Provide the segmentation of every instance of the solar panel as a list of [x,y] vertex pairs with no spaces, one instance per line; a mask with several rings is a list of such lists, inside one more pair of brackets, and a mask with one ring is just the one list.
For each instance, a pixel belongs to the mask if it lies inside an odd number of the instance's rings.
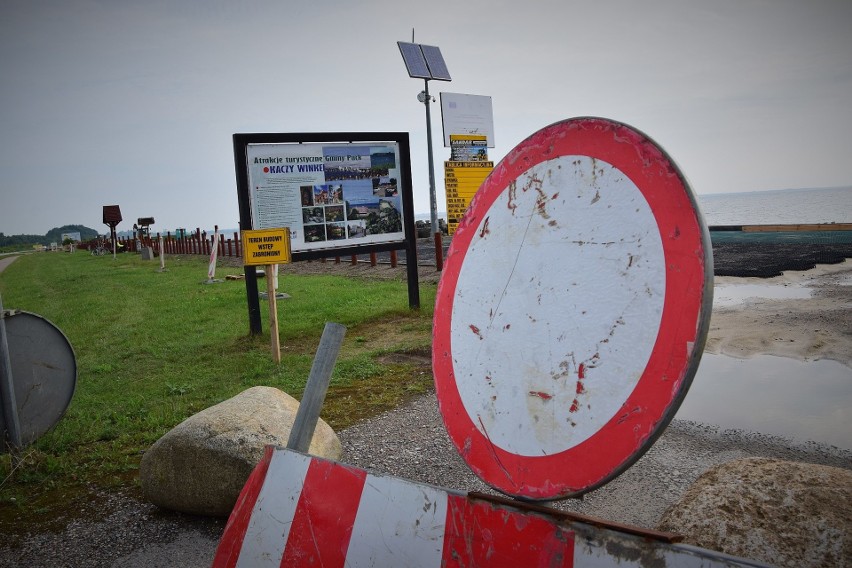
[[432,75],[422,52],[419,44],[410,43],[398,41],[398,45],[410,77],[415,78],[431,79]]
[[419,45],[428,66],[432,79],[447,81],[451,81],[451,78],[439,48],[435,46]]

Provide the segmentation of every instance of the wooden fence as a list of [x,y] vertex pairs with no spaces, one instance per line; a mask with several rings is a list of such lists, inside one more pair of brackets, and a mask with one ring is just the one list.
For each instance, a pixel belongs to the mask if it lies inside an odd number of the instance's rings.
[[168,232],[164,235],[159,234],[139,239],[132,237],[119,237],[118,241],[127,252],[139,252],[140,247],[148,247],[153,249],[156,253],[160,254],[160,241],[161,235],[163,240],[163,251],[168,255],[186,254],[209,255],[213,249],[212,246],[218,246],[218,256],[242,257],[241,243],[238,232],[233,232],[233,238],[228,238],[223,234],[219,234],[219,242],[214,244],[214,235],[209,235],[204,231],[197,229],[194,233],[188,233],[184,236],[178,237]]
[[[179,237],[168,232],[164,236],[159,233],[152,236],[139,239],[131,237],[119,237],[118,241],[126,252],[140,252],[140,247],[152,248],[158,256],[162,251],[167,255],[180,255],[180,254],[209,256],[213,246],[218,246],[217,256],[222,257],[242,257],[241,240],[237,232],[232,233],[233,238],[228,238],[223,234],[219,234],[218,243],[214,243],[215,232],[212,236],[197,228],[195,232]],[[396,268],[398,263],[397,251],[393,250],[389,252],[391,266]],[[372,267],[377,265],[377,253],[369,253],[369,262]],[[355,266],[359,261],[357,255],[351,255],[349,263]],[[340,264],[341,257],[333,257],[333,262]],[[160,250],[160,239],[161,235],[163,239],[163,251]],[[326,263],[326,258],[320,260]]]

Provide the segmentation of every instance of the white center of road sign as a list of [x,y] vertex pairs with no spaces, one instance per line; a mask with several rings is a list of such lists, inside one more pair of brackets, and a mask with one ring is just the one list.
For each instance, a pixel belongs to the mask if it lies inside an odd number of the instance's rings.
[[[585,156],[567,155],[538,164],[520,176],[515,187],[494,202],[481,219],[459,275],[453,307],[451,336],[456,380],[464,408],[491,443],[511,453],[526,456],[550,455],[571,448],[591,437],[616,414],[641,377],[658,332],[665,292],[665,262],[661,240],[649,205],[634,183],[611,164]],[[508,230],[518,223],[524,230]]]

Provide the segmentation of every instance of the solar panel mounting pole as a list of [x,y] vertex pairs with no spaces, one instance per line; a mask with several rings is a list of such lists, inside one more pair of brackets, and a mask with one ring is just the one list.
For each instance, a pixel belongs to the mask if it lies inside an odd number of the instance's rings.
[[418,100],[426,105],[427,142],[430,194],[430,220],[434,238],[436,258],[436,268],[440,271],[443,267],[443,252],[441,240],[441,232],[437,217],[437,211],[432,142],[430,102],[433,100],[429,93],[428,81],[432,79],[447,81],[451,81],[448,70],[438,47],[404,42],[397,42],[410,77],[424,79],[425,88],[418,96]]
[[430,102],[433,100],[429,93],[428,86],[428,79],[424,79],[425,89],[418,97],[424,103],[426,110],[427,144],[428,165],[430,198],[430,219],[434,240],[436,259],[436,270],[441,271],[443,267],[443,252],[441,238],[441,232],[437,216],[437,209],[434,166],[431,125],[431,121]]

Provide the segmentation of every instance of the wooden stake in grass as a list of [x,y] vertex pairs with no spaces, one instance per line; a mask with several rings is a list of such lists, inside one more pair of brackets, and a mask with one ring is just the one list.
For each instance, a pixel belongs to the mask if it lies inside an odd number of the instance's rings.
[[278,267],[274,265],[266,265],[266,271],[267,293],[269,305],[271,346],[273,359],[276,364],[280,364],[281,360],[281,354],[279,336],[277,306],[277,302],[275,286],[273,275],[273,269]]
[[160,266],[160,272],[166,271],[165,264],[165,259],[164,240],[162,236],[160,236],[159,239]]

